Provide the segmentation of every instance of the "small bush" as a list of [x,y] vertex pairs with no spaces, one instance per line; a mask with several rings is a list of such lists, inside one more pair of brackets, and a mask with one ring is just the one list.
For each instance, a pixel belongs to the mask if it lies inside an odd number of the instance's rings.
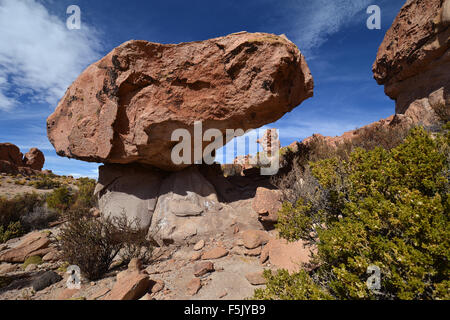
[[14,181],[14,184],[17,185],[22,185],[22,186],[26,184],[26,180],[18,180]]
[[43,229],[48,227],[50,222],[57,220],[58,216],[57,212],[53,210],[49,209],[45,207],[35,207],[30,213],[21,217],[21,222],[23,226],[27,231]]
[[13,198],[9,199],[0,197],[0,226],[3,226],[5,230],[9,225],[12,221],[14,223],[21,220],[21,217],[27,215],[31,212],[37,207],[43,206],[45,202],[44,197],[35,193],[26,194],[18,195]]
[[47,190],[58,188],[61,186],[61,183],[55,179],[47,176],[39,176],[39,180],[35,181],[31,183],[32,186],[38,189],[42,189]]
[[131,227],[134,224],[122,219],[94,218],[89,214],[88,210],[81,210],[77,209],[67,213],[68,223],[62,228],[60,236],[60,247],[63,253],[64,260],[72,264],[79,266],[83,274],[90,280],[95,280],[101,278],[109,269],[113,260],[122,249],[123,253],[122,260],[129,260],[134,257],[145,258],[145,250],[142,250],[144,245],[149,245],[145,238],[145,233],[136,230]]
[[95,187],[96,185],[96,181],[92,179],[86,178],[81,178],[77,180],[78,191],[75,196],[75,200],[74,207],[81,208],[91,208],[96,206],[97,200],[94,194]]
[[88,212],[84,212],[81,210],[76,210],[68,213],[69,222],[61,229],[60,240],[60,247],[63,253],[63,258],[71,264],[79,266],[83,274],[90,280],[97,280],[107,272],[113,260],[119,252],[122,246],[117,236],[117,230],[110,220],[106,220],[94,219],[90,217]]
[[328,292],[316,284],[307,273],[303,270],[297,273],[290,275],[287,270],[278,270],[276,274],[272,274],[269,270],[264,270],[264,276],[267,280],[266,287],[265,289],[256,289],[254,295],[254,299],[259,300],[332,300],[333,298]]
[[129,263],[133,258],[137,258],[144,264],[149,263],[152,251],[152,247],[150,241],[146,239],[147,234],[147,230],[141,229],[139,227],[141,222],[137,219],[131,221],[126,217],[125,213],[120,217],[118,217],[113,220],[118,232],[122,244],[122,248],[120,252],[120,256],[121,260],[125,263]]
[[5,231],[4,226],[0,226],[0,243],[3,243],[13,238],[21,236],[23,234],[23,230],[21,225],[19,221],[15,222],[11,222],[7,227]]
[[74,201],[74,197],[70,190],[65,186],[63,186],[56,189],[47,196],[46,201],[48,207],[57,211],[60,213],[64,212],[70,208]]

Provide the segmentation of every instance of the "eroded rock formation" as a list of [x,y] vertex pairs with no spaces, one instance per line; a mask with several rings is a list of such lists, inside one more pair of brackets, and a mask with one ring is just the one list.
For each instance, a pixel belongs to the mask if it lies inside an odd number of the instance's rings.
[[440,120],[449,120],[450,88],[450,21],[449,17],[450,0],[409,0],[402,8],[385,37],[379,49],[377,57],[373,67],[374,76],[378,83],[384,85],[386,94],[396,101],[396,113],[408,115],[415,123],[422,123],[426,125],[432,124]]
[[99,208],[102,214],[109,217],[125,216],[131,221],[138,223],[140,228],[149,230],[148,236],[160,244],[186,241],[198,235],[213,235],[218,229],[233,225],[239,212],[229,207],[226,214],[221,214],[222,207],[215,187],[220,185],[220,198],[229,198],[240,192],[219,179],[207,179],[195,165],[173,163],[171,157],[172,149],[178,142],[171,141],[174,129],[186,129],[194,138],[194,122],[201,121],[203,133],[212,127],[225,134],[226,129],[253,129],[275,121],[313,95],[313,80],[304,58],[296,46],[285,37],[270,34],[240,32],[223,37],[197,42],[164,45],[145,41],[129,41],[116,48],[103,58],[86,69],[69,88],[54,112],[47,120],[48,136],[59,155],[87,161],[105,163],[100,167],[98,184],[95,192],[99,199]]
[[189,165],[176,165],[171,160],[171,151],[176,142],[171,141],[172,132],[176,129],[186,128],[193,136],[193,125],[195,121],[202,121],[204,131],[215,127],[223,132],[227,129],[253,129],[275,121],[313,95],[313,80],[305,60],[297,47],[284,36],[261,33],[240,32],[223,37],[202,41],[177,44],[160,44],[143,41],[129,41],[112,50],[109,54],[86,69],[69,88],[53,114],[47,120],[49,138],[59,155],[87,161],[110,163],[141,163],[172,171],[179,170]]
[[0,143],[0,172],[5,173],[12,174],[16,174],[31,175],[37,172],[42,170],[45,160],[44,154],[40,150],[36,148],[32,148],[25,156],[21,153],[19,148],[15,145],[10,143]]

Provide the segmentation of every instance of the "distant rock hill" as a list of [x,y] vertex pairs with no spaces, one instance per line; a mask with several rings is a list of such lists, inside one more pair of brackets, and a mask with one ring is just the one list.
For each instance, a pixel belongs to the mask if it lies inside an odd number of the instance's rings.
[[35,174],[41,171],[44,165],[45,161],[44,154],[40,150],[36,148],[31,148],[24,156],[20,151],[20,150],[16,145],[9,143],[0,143],[0,173],[16,174],[31,175]]

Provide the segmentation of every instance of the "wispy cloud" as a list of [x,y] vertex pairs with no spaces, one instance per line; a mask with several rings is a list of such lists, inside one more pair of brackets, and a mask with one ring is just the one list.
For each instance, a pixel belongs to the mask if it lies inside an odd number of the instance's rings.
[[288,22],[291,26],[291,36],[294,37],[293,41],[297,43],[303,52],[308,52],[308,56],[311,60],[311,50],[320,46],[327,41],[329,37],[338,32],[344,27],[363,20],[366,16],[357,17],[356,15],[364,10],[371,4],[372,0],[321,0],[305,1],[291,0],[289,1],[283,1],[283,7],[286,8],[286,17],[289,17]]
[[34,0],[0,0],[0,110],[11,110],[25,100],[36,102],[45,102],[54,106],[63,95],[68,86],[88,64],[100,57],[99,37],[93,29],[83,23],[80,30],[68,30],[64,22],[56,16],[50,14],[44,6]]

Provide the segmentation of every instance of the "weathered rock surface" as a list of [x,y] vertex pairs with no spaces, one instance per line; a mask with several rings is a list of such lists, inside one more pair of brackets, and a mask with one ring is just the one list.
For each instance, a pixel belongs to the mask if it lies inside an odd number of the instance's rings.
[[23,156],[19,149],[16,145],[9,143],[0,143],[0,160],[6,161],[11,163],[17,166],[19,166],[22,164],[22,160]]
[[160,280],[151,280],[150,288],[150,292],[154,294],[155,293],[162,291],[164,289],[165,285],[164,281]]
[[42,170],[45,160],[43,153],[39,149],[35,148],[30,149],[30,151],[23,156],[19,149],[16,145],[9,143],[0,143],[0,172],[5,173],[11,174],[15,174],[32,175]]
[[222,222],[222,218],[217,212],[221,208],[214,188],[199,172],[196,167],[191,167],[181,171],[173,173],[163,181],[160,188],[159,195],[148,233],[149,237],[161,244],[166,243],[181,243],[190,238],[197,235],[201,236],[215,232],[217,228]]
[[205,245],[205,241],[202,239],[200,240],[195,244],[193,248],[195,251],[199,251],[199,250],[203,249],[204,245]]
[[289,242],[284,239],[271,239],[264,247],[262,251],[260,260],[264,262],[268,258],[271,266],[280,269],[285,269],[292,273],[297,272],[311,261],[311,253],[316,250],[314,247],[306,246],[304,242],[300,240],[295,242]]
[[449,118],[450,90],[450,56],[450,32],[448,16],[449,0],[409,0],[402,8],[385,37],[378,51],[378,55],[373,67],[374,76],[378,83],[384,85],[386,94],[396,101],[396,113],[402,113],[412,118],[415,123],[421,123],[426,125],[433,124],[441,118]]
[[31,148],[24,156],[24,157],[23,161],[25,166],[29,167],[34,170],[41,171],[44,165],[45,161],[45,157],[43,153],[39,149],[35,148]]
[[13,264],[5,263],[4,264],[0,264],[0,275],[7,274],[7,273],[15,271],[17,269],[17,265]]
[[261,285],[266,283],[267,282],[263,275],[263,272],[256,272],[252,273],[249,273],[245,275],[246,279],[253,285]]
[[222,258],[228,254],[228,250],[222,247],[216,247],[203,253],[201,257],[204,260],[209,260]]
[[0,262],[24,262],[26,258],[35,255],[45,256],[51,249],[47,248],[51,241],[48,238],[47,234],[39,232],[33,232],[26,235],[15,247],[1,253],[0,258]]
[[265,244],[271,239],[270,235],[266,232],[261,230],[247,230],[243,232],[241,236],[243,241],[244,246],[248,249],[254,249],[261,245]]
[[201,282],[202,281],[198,278],[194,278],[187,284],[186,289],[187,294],[192,296],[196,294],[200,289],[202,285]]
[[147,293],[150,287],[150,281],[149,276],[145,274],[138,271],[125,271],[121,276],[117,278],[117,281],[112,289],[104,298],[104,300],[136,300],[140,298]]
[[47,120],[48,137],[59,155],[87,161],[110,163],[128,163],[137,162],[151,165],[167,170],[179,170],[188,165],[175,165],[171,160],[171,150],[176,143],[170,141],[174,129],[184,128],[193,133],[194,121],[202,121],[204,131],[210,128],[217,128],[223,132],[227,129],[245,129],[256,128],[275,121],[313,95],[313,80],[305,60],[297,47],[284,36],[261,33],[240,32],[223,37],[203,41],[175,44],[160,44],[143,41],[129,41],[116,48],[103,58],[86,69],[69,88],[54,112]]
[[159,193],[160,184],[162,180],[163,175],[155,170],[138,165],[104,165],[99,167],[99,177],[95,192],[99,199],[99,209],[104,216],[115,218],[119,218],[125,215],[127,219],[135,224],[139,224],[139,228],[144,229],[148,229],[155,209]]
[[32,282],[32,286],[35,291],[39,291],[44,289],[53,284],[62,280],[62,278],[60,275],[53,271],[46,271]]
[[281,209],[282,205],[282,192],[279,190],[271,190],[263,187],[259,187],[256,191],[256,193],[252,203],[253,210],[260,215],[262,220],[264,221],[277,222],[278,218],[277,212]]
[[211,272],[215,271],[214,264],[211,262],[207,261],[205,262],[201,262],[197,263],[194,267],[194,274],[196,277],[200,277],[210,272]]

